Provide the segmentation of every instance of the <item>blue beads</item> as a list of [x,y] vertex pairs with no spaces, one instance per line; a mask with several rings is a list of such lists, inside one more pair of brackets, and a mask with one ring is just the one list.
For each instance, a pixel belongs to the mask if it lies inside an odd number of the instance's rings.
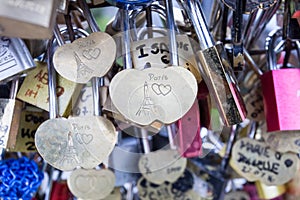
[[4,160],[0,162],[0,197],[4,199],[12,200],[16,199],[29,200],[33,197],[34,193],[36,192],[44,177],[43,172],[39,170],[38,166],[33,160],[29,160],[27,157],[23,157],[19,159],[10,159]]

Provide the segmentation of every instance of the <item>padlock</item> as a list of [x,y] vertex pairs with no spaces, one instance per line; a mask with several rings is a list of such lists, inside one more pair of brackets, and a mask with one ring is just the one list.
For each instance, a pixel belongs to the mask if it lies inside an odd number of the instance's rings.
[[1,36],[0,39],[0,81],[1,81],[8,78],[23,72],[36,66],[26,46],[22,40],[18,38],[10,38],[5,36]]
[[177,140],[178,146],[179,154],[186,158],[197,157],[201,155],[202,147],[202,140],[200,136],[201,123],[200,118],[199,106],[197,100],[196,100],[190,110],[179,120],[178,121],[178,133],[175,139],[176,142]]
[[248,194],[250,198],[250,200],[260,200],[258,194],[257,189],[254,183],[252,181],[251,183],[247,183],[243,185],[243,189],[247,194],[248,192]]
[[215,44],[210,33],[205,20],[204,14],[202,10],[200,2],[192,0],[187,0],[185,8],[194,26],[196,33],[198,37],[201,49],[197,54],[200,62],[199,69],[205,81],[212,96],[215,101],[219,112],[224,124],[228,126],[242,122],[246,116],[246,111],[244,103],[238,88],[237,84],[226,57],[224,53],[224,49],[222,44]]
[[0,114],[0,147],[3,148],[9,148],[14,145],[15,145],[16,141],[17,134],[19,129],[20,118],[23,105],[24,104],[20,101],[16,100],[16,94],[19,86],[19,77],[16,77],[12,80],[10,94],[10,98],[8,99],[1,98],[0,101],[0,109],[1,107]]
[[114,189],[115,183],[115,176],[113,172],[111,170],[107,169],[86,169],[78,168],[80,169],[75,169],[70,175],[67,180],[68,187],[74,196],[78,198],[91,199],[104,199],[109,196]]
[[26,105],[24,109],[23,108],[20,117],[20,123],[18,127],[18,131],[16,137],[17,138],[14,138],[10,136],[8,141],[8,145],[7,149],[11,152],[36,152],[35,142],[34,137],[35,137],[35,133],[37,129],[41,123],[48,119],[48,113],[45,111],[38,108],[32,106]]
[[275,30],[271,32],[266,40],[266,45],[268,64],[269,71],[265,72],[261,77],[262,88],[264,101],[266,122],[267,124],[267,132],[277,131],[300,130],[300,125],[297,120],[300,116],[300,109],[294,109],[300,106],[298,99],[300,96],[300,89],[297,83],[300,82],[300,70],[297,68],[292,68],[278,69],[277,64],[276,51],[275,53],[274,46],[275,40],[283,34],[281,30]]
[[[49,107],[48,84],[48,72],[45,63],[41,62],[35,62],[38,66],[33,70],[28,73],[16,97],[26,102],[36,106],[49,112]],[[72,82],[60,76],[59,75],[57,79],[58,83],[56,87],[59,104],[59,116],[67,116],[71,113],[72,100],[76,101],[78,96],[79,96],[82,85]],[[81,29],[75,29],[75,37],[86,37],[86,32]],[[62,28],[61,31],[64,37],[68,37],[68,33],[65,28]]]
[[283,196],[286,191],[286,189],[285,185],[269,186],[268,186],[264,184],[259,181],[256,181],[255,184],[256,188],[258,193],[259,199],[263,199],[280,200],[284,200],[284,198]]
[[66,181],[54,181],[53,180],[51,193],[50,200],[62,200],[71,199],[73,196],[69,189]]
[[[165,123],[166,124],[170,124],[178,119],[185,114],[192,105],[194,99],[194,93],[196,89],[195,84],[195,78],[189,75],[193,75],[189,71],[179,67],[169,67],[164,69],[153,67],[142,70],[136,70],[132,69],[132,60],[130,54],[130,42],[128,10],[124,10],[123,18],[127,20],[124,20],[124,47],[125,51],[124,62],[124,68],[126,69],[116,74],[112,80],[110,86],[110,95],[112,102],[119,112],[131,121],[143,126],[148,125],[156,121]],[[176,95],[178,99],[182,97],[184,92],[187,92],[185,100],[186,102],[182,103],[180,99],[176,100],[172,106],[164,104],[168,101],[163,101],[163,99],[171,98],[173,96],[169,95],[172,89],[172,94],[179,93],[182,95]],[[138,78],[137,80],[132,80],[130,86],[123,83],[125,76],[127,80],[131,76]],[[128,98],[139,102],[133,103],[129,103],[129,101],[123,100],[119,97],[120,93],[118,90],[122,90],[124,95],[121,96],[124,98]],[[185,85],[184,91],[179,92],[183,87],[173,85],[176,76],[177,83],[180,82]],[[126,106],[135,106],[135,108],[126,108]],[[170,108],[176,104],[180,104],[174,108]],[[161,76],[161,78],[154,77],[154,76]],[[130,91],[135,91],[135,94],[134,94]],[[129,105],[120,105],[124,103]],[[182,79],[182,81],[178,81],[178,79]],[[187,81],[190,83],[183,83]],[[126,93],[124,91],[126,87]],[[169,74],[167,75],[162,75],[163,74]],[[160,105],[155,105],[159,103]]]
[[[117,137],[116,131],[112,123],[100,115],[102,114],[99,92],[100,80],[98,77],[93,77],[92,83],[93,111],[92,116],[76,117],[70,118],[73,128],[69,127],[69,134],[73,135],[68,137],[68,143],[72,145],[73,162],[78,162],[70,166],[66,165],[60,167],[66,170],[77,167],[76,171],[73,171],[67,181],[69,188],[74,195],[79,198],[89,198],[93,199],[98,198],[105,198],[113,191],[115,183],[115,176],[112,171],[106,169],[98,170],[94,168],[105,160],[112,151],[115,145]],[[101,37],[100,30],[96,22],[91,13],[85,0],[80,0],[78,3],[83,12],[92,31],[93,32],[98,32]],[[83,150],[75,149],[82,145],[84,147],[85,155],[79,153]],[[86,184],[91,184],[94,186],[86,190],[82,190],[82,187],[86,187]],[[87,43],[82,42],[81,44],[95,43],[93,39],[89,40],[86,40]],[[83,120],[88,117],[90,122],[86,123],[82,123],[81,120]],[[96,146],[101,146],[104,151],[99,152]],[[91,54],[86,54],[92,58],[90,59],[96,58]],[[77,180],[83,177],[85,179],[79,182]],[[106,58],[111,60],[116,55],[112,55],[112,57]],[[64,152],[66,157],[68,156],[68,152]],[[85,65],[82,61],[80,65]],[[109,60],[107,65],[111,65]],[[89,51],[92,49],[87,49],[85,51]],[[97,132],[97,138],[94,132]],[[92,121],[96,121],[96,123],[92,123]],[[88,135],[88,139],[84,137]],[[94,156],[97,154],[102,156]],[[77,169],[81,167],[85,169]],[[79,127],[85,127],[83,129]]]
[[17,37],[31,39],[44,39],[52,37],[52,30],[55,22],[56,16],[56,10],[58,6],[58,0],[31,0],[33,1],[22,0],[18,1],[14,0],[5,1],[7,0],[1,0],[0,17],[0,35],[12,37]]
[[[175,7],[171,7],[170,12],[166,9],[169,7],[158,6],[154,4],[149,6],[148,15],[146,12],[146,20],[147,22],[146,27],[141,26],[137,23],[138,19],[135,19],[144,11],[142,10],[138,11],[130,16],[130,23],[133,28],[136,28],[132,32],[134,33],[133,40],[131,47],[131,51],[133,64],[134,68],[143,69],[148,63],[157,66],[165,67],[167,65],[178,65],[176,64],[172,64],[172,55],[178,54],[179,65],[184,67],[190,70],[195,76],[198,82],[202,81],[199,71],[196,67],[196,62],[193,51],[192,46],[192,39],[186,35],[180,34],[178,30],[174,30],[176,33],[176,37],[174,36],[170,39],[176,40],[175,44],[170,45],[170,40],[169,35],[173,32],[172,29],[174,29],[175,19],[173,19],[171,10],[175,10]],[[151,23],[149,25],[149,15],[155,17],[156,17],[155,13],[161,18],[162,22],[153,27]],[[167,13],[162,16],[161,15],[162,12]],[[168,22],[172,20],[174,22],[170,23]],[[167,24],[167,27],[164,25]]]
[[141,129],[141,133],[143,148],[145,154],[140,157],[138,165],[139,171],[149,182],[156,184],[162,184],[165,182],[173,183],[177,181],[179,177],[183,174],[186,168],[187,159],[180,157],[176,149],[174,149],[175,145],[173,143],[172,139],[169,135],[170,133],[168,129],[169,142],[169,146],[163,148],[159,148],[155,151],[151,151],[147,132],[145,129]]
[[[48,83],[48,71],[45,63],[40,62],[36,62],[37,66],[34,70],[30,71],[23,82],[17,95],[17,98],[23,101],[31,104],[44,110],[49,111]],[[58,77],[57,94],[59,101],[59,115],[64,116],[68,116],[71,111],[72,99],[76,100],[79,95],[82,85],[80,85],[65,79],[62,77]]]
[[[166,43],[167,37],[157,37],[153,38],[144,39],[139,41],[135,41],[132,43],[131,50],[133,63],[133,67],[138,69],[142,69],[149,63],[150,65],[153,64],[153,66],[162,68],[171,63],[170,57],[168,52],[171,51],[167,42]],[[179,65],[187,69],[193,73],[199,84],[202,80],[199,70],[196,66],[197,66],[192,47],[190,40],[192,39],[185,35],[177,34],[176,37],[178,52]],[[138,33],[138,37],[144,33],[150,31],[155,33],[155,29],[150,28],[144,29],[146,28],[142,28]],[[168,29],[161,28],[159,29],[160,33],[168,34]]]
[[300,169],[298,169],[298,173],[296,175],[291,181],[286,184],[287,193],[286,194],[287,199],[299,199],[300,195]]
[[[48,68],[49,75],[48,80],[49,88],[49,99],[50,119],[42,123],[36,131],[35,140],[37,149],[41,156],[50,164],[58,169],[67,171],[75,169],[77,167],[82,167],[86,169],[91,169],[103,162],[112,150],[115,144],[117,135],[113,124],[108,120],[103,117],[99,116],[99,102],[97,98],[99,95],[98,91],[93,93],[94,97],[94,114],[97,116],[71,117],[67,119],[63,118],[57,118],[58,116],[56,98],[55,83],[54,79],[55,77],[52,59],[53,54],[52,43],[50,40],[48,51]],[[55,33],[60,30],[55,29]],[[101,149],[96,147],[101,145]]]

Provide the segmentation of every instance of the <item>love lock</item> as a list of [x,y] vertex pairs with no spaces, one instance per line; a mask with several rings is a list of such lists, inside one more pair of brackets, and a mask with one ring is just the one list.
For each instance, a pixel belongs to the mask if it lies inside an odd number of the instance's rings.
[[[41,124],[37,130],[35,136],[35,141],[37,149],[42,157],[51,165],[61,170],[72,170],[77,167],[81,167],[91,169],[99,165],[110,153],[115,145],[117,136],[113,124],[108,120],[100,116],[93,116],[75,117],[67,119],[63,118],[56,118],[57,114],[57,104],[55,101],[56,94],[54,88],[53,74],[49,73],[49,79],[48,83],[50,88],[52,89],[50,95],[50,105],[52,105],[50,112],[50,119]],[[51,73],[53,69],[51,58],[48,67]],[[51,51],[50,47],[47,51]],[[50,57],[51,57],[51,53],[49,53]]]
[[79,83],[86,83],[93,77],[101,77],[105,75],[111,67],[115,59],[116,51],[116,46],[114,41],[112,37],[106,33],[100,32],[93,32],[88,37],[75,40],[72,44],[65,44],[56,50],[53,58],[54,66],[58,73],[67,79]]
[[197,84],[195,78],[192,73],[185,69],[180,67],[171,67],[163,69],[153,67],[141,71],[139,70],[129,69],[119,72],[112,80],[110,86],[110,96],[114,105],[123,116],[131,121],[141,125],[148,125],[155,121],[159,121],[168,124],[174,122],[183,116],[191,107],[196,97],[197,91]]

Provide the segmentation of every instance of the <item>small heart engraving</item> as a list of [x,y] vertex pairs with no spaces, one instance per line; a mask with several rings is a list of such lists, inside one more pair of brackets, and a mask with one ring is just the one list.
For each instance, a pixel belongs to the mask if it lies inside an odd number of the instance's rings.
[[169,85],[160,84],[154,83],[153,85],[152,83],[152,87],[151,85],[153,91],[158,95],[163,94],[161,95],[165,96],[171,92],[171,86]]
[[293,165],[293,161],[289,159],[286,159],[288,160],[284,160],[286,161],[284,162],[287,168],[288,168]]
[[67,181],[68,186],[70,190],[77,198],[92,199],[102,199],[106,197],[113,191],[115,183],[115,177],[113,172],[109,170],[105,169],[101,170],[93,170],[76,169],[70,176]]
[[88,144],[93,140],[93,136],[90,134],[81,134],[77,133],[76,137],[77,135],[77,140],[80,144],[84,144],[82,143],[87,144]]
[[93,191],[94,186],[97,181],[96,177],[95,177],[88,175],[78,175],[80,176],[76,177],[75,181],[76,187],[79,191],[83,193],[87,193],[91,191],[92,189]]
[[98,48],[94,48],[96,49],[88,49],[84,50],[82,54],[85,58],[89,60],[98,58],[101,52],[102,51]]
[[161,92],[161,94],[165,96],[171,92],[171,86],[170,85],[166,85],[160,84],[159,88]]

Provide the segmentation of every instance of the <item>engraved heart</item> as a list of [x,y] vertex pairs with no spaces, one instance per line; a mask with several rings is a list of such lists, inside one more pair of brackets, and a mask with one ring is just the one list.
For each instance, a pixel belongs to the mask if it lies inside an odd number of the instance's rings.
[[89,144],[93,139],[93,135],[89,134],[81,134],[77,133],[77,135],[76,133],[77,139],[80,144],[84,143],[85,144]]
[[152,87],[151,85],[153,91],[158,95],[163,94],[161,95],[165,96],[171,92],[171,86],[169,85],[160,84],[154,83],[153,85],[152,83]]
[[53,63],[56,70],[59,74],[65,78],[74,82],[81,83],[86,83],[93,77],[102,77],[108,72],[112,65],[115,59],[116,53],[116,45],[114,40],[109,34],[102,32],[93,32],[88,37],[76,39],[73,43],[68,43],[58,47],[54,54],[53,59]]
[[114,173],[107,169],[97,170],[91,169],[93,170],[75,169],[70,176],[67,181],[68,186],[70,190],[77,198],[92,199],[102,199],[106,197],[113,191],[115,182],[115,178]]
[[51,119],[44,122],[39,126],[35,134],[35,141],[36,147],[41,156],[51,165],[54,167],[65,171],[72,170],[77,167],[80,167],[88,169],[94,168],[104,161],[112,151],[117,140],[117,136],[114,125],[108,120],[99,116],[86,116],[82,117],[73,117],[68,119],[60,118]]
[[100,56],[101,50],[98,48],[94,48],[96,49],[88,49],[84,50],[82,54],[85,58],[89,60],[98,58],[99,54]]
[[110,84],[110,95],[113,106],[128,120],[140,125],[148,125],[156,121],[168,124],[172,123],[181,118],[192,106],[197,94],[197,83],[195,78],[192,73],[182,67],[170,67],[162,69],[155,67],[154,67],[141,70],[130,69],[121,71],[114,76]]
[[183,173],[185,169],[187,161],[185,158],[181,158],[177,151],[175,150],[160,150],[155,152],[151,152],[142,156],[139,161],[139,169],[143,176],[149,181],[156,184],[161,184],[166,181],[170,182],[171,183],[175,182]]
[[231,162],[232,166],[240,175],[244,177],[249,181],[254,181],[258,180],[262,182],[267,185],[281,185],[287,182],[293,178],[297,172],[298,160],[296,154],[290,153],[281,153],[274,151],[268,146],[264,142],[260,142],[249,138],[242,138],[235,143],[232,150],[232,158]]
[[291,167],[293,165],[293,161],[289,159],[286,159],[288,160],[284,160],[286,161],[284,162],[287,168],[288,166],[288,168]]
[[92,190],[93,190],[93,188],[96,182],[96,178],[94,176],[88,175],[79,175],[77,178],[76,176],[75,183],[78,190],[79,191],[83,193],[87,193]]

